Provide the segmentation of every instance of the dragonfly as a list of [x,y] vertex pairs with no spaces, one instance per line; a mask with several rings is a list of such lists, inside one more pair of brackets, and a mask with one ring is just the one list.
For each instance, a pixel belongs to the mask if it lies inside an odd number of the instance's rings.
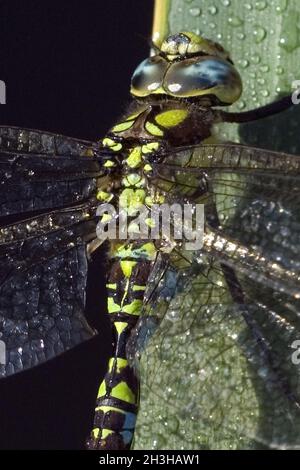
[[[286,403],[290,414],[300,416],[299,372],[291,359],[291,346],[299,334],[300,264],[299,253],[300,157],[229,142],[218,142],[214,133],[214,124],[256,121],[286,110],[293,105],[291,95],[251,111],[231,112],[223,110],[238,100],[242,92],[242,80],[228,52],[218,43],[190,32],[180,32],[169,36],[136,68],[131,80],[132,104],[121,120],[99,141],[91,142],[35,130],[0,126],[1,213],[0,220],[0,339],[6,350],[6,357],[0,366],[0,376],[4,378],[47,361],[90,338],[96,333],[85,320],[85,294],[88,265],[94,251],[105,241],[110,261],[107,276],[107,308],[113,332],[113,352],[97,395],[93,428],[86,442],[87,449],[131,449],[139,405],[138,360],[151,337],[164,332],[158,327],[171,307],[182,317],[192,308],[203,329],[203,340],[215,331],[225,335],[234,317],[237,341],[251,367],[264,371],[263,383],[278,405]],[[154,239],[138,231],[136,217],[144,207],[151,215],[144,220],[148,228],[154,227],[150,208],[175,203],[194,208],[198,204],[204,207],[204,222],[201,248],[187,249],[186,240],[162,234]],[[122,214],[127,216],[126,236],[111,235],[102,228],[120,227]],[[210,397],[212,409],[219,399],[213,392]]]

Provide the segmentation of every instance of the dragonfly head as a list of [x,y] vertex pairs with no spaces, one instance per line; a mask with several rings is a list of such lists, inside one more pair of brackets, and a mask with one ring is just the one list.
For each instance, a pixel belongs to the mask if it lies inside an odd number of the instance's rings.
[[160,47],[155,46],[156,54],[143,61],[134,72],[131,83],[131,93],[135,98],[152,100],[160,96],[183,99],[197,100],[208,105],[229,105],[233,103],[240,97],[242,90],[242,84],[240,76],[233,64],[227,51],[219,44],[190,32],[181,32],[165,38]]

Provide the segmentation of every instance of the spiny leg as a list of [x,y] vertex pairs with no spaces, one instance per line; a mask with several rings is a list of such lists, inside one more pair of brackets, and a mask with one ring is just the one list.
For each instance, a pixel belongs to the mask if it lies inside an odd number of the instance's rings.
[[288,95],[274,102],[258,108],[249,111],[233,113],[224,111],[217,111],[220,117],[222,122],[239,123],[244,123],[261,119],[280,113],[288,109],[294,105],[292,95]]

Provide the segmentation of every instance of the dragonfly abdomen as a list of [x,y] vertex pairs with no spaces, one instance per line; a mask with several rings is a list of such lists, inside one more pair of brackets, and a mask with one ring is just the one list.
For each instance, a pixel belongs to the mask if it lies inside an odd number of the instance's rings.
[[110,359],[107,372],[99,388],[95,412],[94,427],[87,444],[88,448],[95,449],[129,449],[132,442],[138,404],[138,382],[135,372],[128,362],[126,350],[126,345],[132,329],[135,325],[142,311],[144,294],[148,277],[152,266],[153,258],[155,254],[155,248],[152,242],[135,242],[128,242],[123,245],[112,245],[112,263],[107,285],[108,293],[108,311],[112,323],[114,342],[113,347],[114,353]]

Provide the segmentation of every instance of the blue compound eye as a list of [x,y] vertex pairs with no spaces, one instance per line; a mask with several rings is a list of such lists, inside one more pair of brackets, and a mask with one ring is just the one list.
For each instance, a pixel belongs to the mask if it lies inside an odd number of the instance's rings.
[[214,57],[202,57],[200,58],[188,59],[173,63],[167,72],[163,82],[163,86],[166,93],[172,96],[185,98],[192,97],[199,97],[207,95],[213,95],[216,99],[216,103],[223,104],[230,104],[236,101],[239,97],[242,91],[242,84],[240,76],[232,64],[225,60]]
[[158,56],[154,56],[146,59],[138,66],[133,74],[131,81],[131,94],[137,97],[145,97],[153,93],[158,93],[161,87],[163,80],[168,64],[163,58]]

